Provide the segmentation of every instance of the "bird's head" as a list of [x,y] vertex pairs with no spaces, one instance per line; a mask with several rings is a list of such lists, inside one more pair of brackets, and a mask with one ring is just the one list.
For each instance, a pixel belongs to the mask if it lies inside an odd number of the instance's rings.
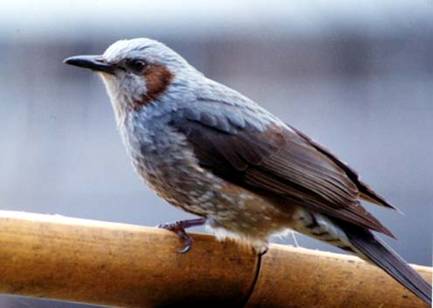
[[103,80],[109,93],[112,102],[115,109],[124,109],[129,107],[136,110],[157,100],[166,93],[172,83],[191,73],[195,70],[177,53],[163,44],[157,41],[145,38],[138,38],[129,40],[121,40],[114,43],[101,55],[83,55],[70,57],[64,60],[64,63],[84,68],[87,68],[99,73]]

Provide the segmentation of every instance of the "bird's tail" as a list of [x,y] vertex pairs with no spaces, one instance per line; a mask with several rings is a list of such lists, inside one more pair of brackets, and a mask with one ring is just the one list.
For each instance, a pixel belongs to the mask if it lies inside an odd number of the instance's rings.
[[390,275],[397,281],[416,295],[425,302],[431,305],[432,301],[432,286],[424,280],[413,268],[394,251],[379,239],[374,236],[370,231],[354,227],[347,227],[343,229],[354,248],[367,259],[381,268]]

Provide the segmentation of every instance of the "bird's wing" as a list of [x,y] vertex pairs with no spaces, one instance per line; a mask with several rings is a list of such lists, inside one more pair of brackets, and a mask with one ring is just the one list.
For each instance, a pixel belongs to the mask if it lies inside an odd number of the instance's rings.
[[388,202],[381,196],[373,190],[366,184],[360,180],[358,174],[350,167],[347,164],[340,160],[332,153],[327,149],[313,140],[302,132],[292,126],[286,124],[294,131],[309,144],[315,148],[315,149],[323,154],[333,161],[337,165],[341,168],[357,187],[360,193],[360,197],[365,200],[381,206],[393,209],[397,209]]
[[192,147],[200,165],[225,180],[270,198],[281,200],[282,209],[289,204],[300,205],[333,218],[392,236],[391,232],[361,206],[359,200],[360,192],[356,182],[338,162],[334,159],[313,145],[296,131],[276,120],[266,113],[261,117],[257,117],[254,112],[233,107],[224,110],[225,106],[220,103],[220,108],[207,108],[203,105],[199,107],[192,105],[177,111],[170,125],[183,134]]

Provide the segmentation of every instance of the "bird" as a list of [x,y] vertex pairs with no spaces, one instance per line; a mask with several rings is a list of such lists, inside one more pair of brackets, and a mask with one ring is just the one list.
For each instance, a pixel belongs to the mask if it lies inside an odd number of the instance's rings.
[[390,230],[363,207],[361,200],[389,209],[397,209],[361,180],[356,172],[327,149],[296,128],[286,123],[246,96],[220,83],[206,77],[179,54],[161,42],[147,38],[118,40],[108,47],[102,55],[82,55],[65,58],[64,63],[94,71],[101,76],[111,101],[116,123],[127,152],[138,175],[161,197],[172,205],[198,217],[160,225],[160,227],[175,232],[182,242],[181,254],[188,252],[192,246],[192,239],[185,230],[190,227],[208,225],[219,238],[231,238],[251,246],[260,255],[267,251],[269,236],[289,230],[297,232],[330,244],[356,255],[376,265],[425,302],[431,304],[432,287],[375,233],[394,237]]

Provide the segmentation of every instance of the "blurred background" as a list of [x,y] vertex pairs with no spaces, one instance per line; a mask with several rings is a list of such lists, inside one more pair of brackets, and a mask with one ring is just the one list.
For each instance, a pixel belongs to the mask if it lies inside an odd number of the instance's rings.
[[[432,265],[433,145],[433,3],[427,0],[303,1],[129,1],[83,1],[2,1],[0,15],[0,209],[47,213],[152,226],[160,223],[189,217],[156,197],[136,176],[128,160],[115,127],[112,111],[102,83],[95,74],[62,64],[64,57],[86,53],[102,53],[107,46],[120,38],[149,37],[162,41],[177,51],[206,75],[242,92],[330,149],[355,168],[368,183],[404,212],[405,216],[372,206],[367,206],[398,236],[398,241],[387,239],[388,243],[411,263]],[[0,300],[0,307],[73,307],[73,304],[4,296]],[[300,246],[334,251],[331,247],[298,235]],[[278,240],[279,243],[292,244],[291,238]]]

